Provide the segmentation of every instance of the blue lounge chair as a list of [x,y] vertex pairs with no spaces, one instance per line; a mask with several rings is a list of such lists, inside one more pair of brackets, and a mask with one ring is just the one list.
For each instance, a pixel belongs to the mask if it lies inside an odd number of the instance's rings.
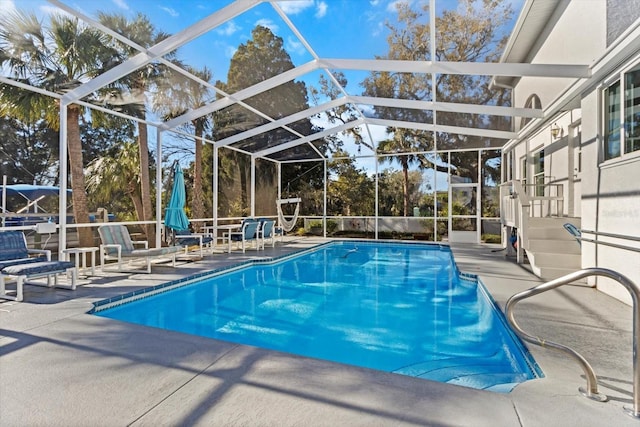
[[266,240],[270,240],[271,246],[275,248],[275,221],[267,219],[261,219],[260,221],[259,236],[262,250],[264,250]]
[[[182,251],[182,246],[173,246],[148,249],[148,241],[132,241],[127,228],[123,225],[109,225],[101,225],[98,230],[101,239],[100,252],[100,258],[101,268],[104,269],[104,264],[105,260],[115,259],[117,262],[118,270],[122,270],[121,262],[123,258],[144,258],[146,262],[146,272],[151,274],[151,258],[157,257],[168,256],[172,257],[172,266],[175,267],[175,261],[176,253]],[[142,245],[143,249],[136,249],[134,244]]]
[[256,242],[256,249],[258,249],[259,244],[257,243],[258,235],[258,230],[259,222],[254,219],[245,219],[242,223],[241,231],[237,232],[230,232],[228,236],[228,243],[229,241],[228,252],[231,253],[232,241],[236,241],[238,246],[242,245],[242,250],[245,254],[246,246],[246,242]]
[[[6,231],[0,233],[0,298],[18,301],[23,301],[23,286],[29,278],[47,277],[47,286],[61,287],[75,290],[76,286],[77,272],[75,265],[71,262],[51,260],[51,250],[28,249],[25,234],[21,231]],[[59,284],[57,274],[71,272],[71,285]],[[10,278],[16,278],[16,288],[15,295],[8,294],[5,281]],[[28,281],[28,284],[43,286],[43,284]],[[52,286],[51,282],[51,278],[55,280]],[[30,255],[38,255],[33,257]]]

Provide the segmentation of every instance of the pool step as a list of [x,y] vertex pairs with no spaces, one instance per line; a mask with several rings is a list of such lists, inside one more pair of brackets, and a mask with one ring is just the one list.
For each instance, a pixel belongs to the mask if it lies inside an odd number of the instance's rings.
[[462,357],[423,362],[399,369],[394,371],[395,373],[463,386],[500,392],[509,392],[518,384],[530,378],[524,373],[503,372],[500,361],[493,357],[489,357],[481,361],[477,358],[470,358]]

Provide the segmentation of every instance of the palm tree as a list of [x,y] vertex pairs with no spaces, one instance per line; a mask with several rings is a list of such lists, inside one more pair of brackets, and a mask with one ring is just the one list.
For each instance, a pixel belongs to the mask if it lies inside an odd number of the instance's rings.
[[[135,117],[146,119],[146,107],[143,95],[160,77],[163,70],[155,63],[148,63],[112,85],[107,89],[119,93],[127,93],[133,95],[138,102],[122,105],[120,108]],[[101,12],[97,15],[101,23],[116,32],[126,37],[140,46],[148,48],[167,38],[169,35],[156,29],[147,17],[140,13],[132,20],[127,19],[124,15],[114,14],[108,14]],[[139,186],[142,198],[142,215],[139,220],[149,221],[153,220],[153,215],[149,158],[147,125],[142,122],[138,122],[138,149],[140,172]],[[138,53],[138,51],[114,38],[109,38],[108,44],[119,51],[121,62]],[[151,225],[145,225],[143,229],[148,241],[155,242],[155,228]]]
[[118,152],[113,156],[104,156],[96,159],[88,165],[87,189],[95,202],[104,205],[108,205],[124,193],[130,198],[138,218],[142,214],[143,206],[139,182],[140,177],[139,170],[139,164],[137,144],[133,142],[125,142],[120,145]]
[[411,154],[412,151],[423,150],[424,145],[420,140],[419,135],[410,130],[402,128],[393,128],[386,131],[393,134],[392,138],[379,142],[378,147],[378,151],[382,154],[401,153],[394,156],[383,156],[377,157],[380,163],[388,162],[391,163],[395,160],[399,162],[402,168],[403,176],[403,215],[408,217],[409,207],[409,176],[408,172],[410,166],[416,164],[421,168],[424,163],[424,155],[420,154]]
[[[105,47],[102,33],[79,23],[77,19],[62,15],[50,16],[50,28],[45,28],[34,14],[17,11],[3,15],[0,19],[0,64],[11,72],[13,78],[29,85],[41,88],[51,92],[62,94],[80,85],[110,62],[114,52]],[[60,109],[59,101],[53,98],[5,84],[0,84],[0,114],[11,116],[28,123],[43,119],[54,129],[59,129]],[[73,210],[76,223],[89,223],[88,207],[83,170],[83,149],[80,136],[79,119],[84,112],[83,108],[77,105],[68,105],[67,110],[67,141],[73,199]],[[93,246],[93,236],[90,228],[78,228],[80,246]]]

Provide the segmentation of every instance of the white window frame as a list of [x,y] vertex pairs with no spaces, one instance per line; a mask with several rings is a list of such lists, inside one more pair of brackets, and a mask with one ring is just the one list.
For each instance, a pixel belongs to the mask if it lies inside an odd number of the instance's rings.
[[[631,72],[636,72],[640,73],[640,59],[636,58],[626,67],[625,67],[605,81],[601,90],[602,120],[602,152],[601,163],[615,162],[621,160],[625,160],[631,157],[635,157],[640,156],[640,147],[634,150],[627,151],[627,102],[626,76]],[[619,116],[618,125],[619,141],[618,154],[612,156],[608,155],[609,143],[609,137],[613,132],[608,129],[609,117],[607,91],[616,84],[619,85]]]

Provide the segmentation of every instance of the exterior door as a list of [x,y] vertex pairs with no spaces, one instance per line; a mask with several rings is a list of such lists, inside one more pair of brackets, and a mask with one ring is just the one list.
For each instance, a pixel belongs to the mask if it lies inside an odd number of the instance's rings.
[[582,166],[581,139],[581,126],[579,122],[569,126],[568,153],[568,187],[567,202],[568,200],[567,212],[569,217],[581,217],[581,170]]
[[449,241],[455,243],[480,243],[480,208],[479,187],[477,183],[452,183],[449,187],[449,203],[448,207],[449,217]]

